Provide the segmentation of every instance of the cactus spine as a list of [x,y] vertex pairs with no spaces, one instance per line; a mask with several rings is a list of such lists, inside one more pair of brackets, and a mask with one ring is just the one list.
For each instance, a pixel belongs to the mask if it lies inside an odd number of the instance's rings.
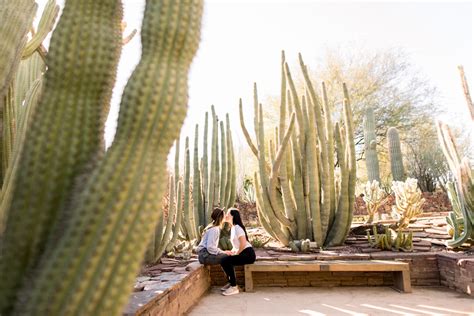
[[380,183],[379,161],[378,160],[376,147],[377,145],[375,129],[375,121],[374,110],[372,107],[368,107],[366,110],[363,122],[364,138],[365,145],[366,165],[368,180],[369,182],[376,181]]
[[390,162],[393,181],[405,181],[406,178],[404,170],[403,161],[398,130],[394,127],[390,127],[387,132],[388,145]]
[[[0,272],[3,277],[0,287],[0,313],[56,315],[83,314],[119,314],[128,298],[129,290],[143,257],[147,243],[143,243],[143,236],[151,236],[163,193],[167,154],[184,120],[187,102],[187,74],[199,42],[202,1],[147,1],[142,28],[142,57],[124,91],[114,143],[88,177],[81,190],[73,192],[74,182],[98,151],[101,135],[96,131],[100,129],[103,100],[109,93],[110,78],[114,71],[113,59],[117,45],[121,45],[120,23],[121,17],[121,2],[116,0],[96,1],[71,1],[67,2],[51,41],[44,91],[27,136],[20,160],[11,206],[1,244]],[[81,63],[71,57],[70,47],[81,47]],[[35,270],[33,285],[21,290],[25,280],[29,280]],[[59,219],[68,221],[61,227],[52,224]],[[26,299],[18,300],[19,293],[26,294]],[[60,230],[61,239],[56,238]]]
[[[343,243],[350,227],[355,186],[355,147],[353,139],[353,130],[352,115],[347,90],[344,85],[344,115],[343,130],[337,122],[334,132],[324,85],[323,86],[323,101],[317,94],[309,77],[307,67],[299,54],[300,65],[305,79],[307,94],[301,98],[297,93],[289,68],[282,53],[282,101],[280,105],[280,120],[274,158],[269,160],[266,155],[262,105],[258,102],[256,86],[254,88],[254,102],[256,146],[251,138],[244,124],[242,105],[240,102],[241,126],[251,149],[255,148],[259,163],[259,172],[255,179],[258,215],[262,225],[271,235],[287,246],[297,240],[311,239],[317,242],[319,246],[329,246]],[[334,174],[334,147],[337,151],[339,163],[341,167],[341,183],[336,182]],[[287,95],[287,82],[290,91]],[[333,134],[336,139],[334,146]],[[341,190],[336,190],[339,185]]]

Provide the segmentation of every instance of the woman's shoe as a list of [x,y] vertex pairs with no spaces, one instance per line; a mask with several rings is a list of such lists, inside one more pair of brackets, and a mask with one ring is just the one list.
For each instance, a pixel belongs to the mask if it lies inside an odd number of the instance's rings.
[[220,290],[223,291],[227,290],[230,286],[231,287],[230,283],[227,283],[227,284],[223,286]]
[[239,289],[238,286],[230,286],[228,289],[221,293],[223,294],[221,295],[228,296],[232,295],[237,294],[239,293]]

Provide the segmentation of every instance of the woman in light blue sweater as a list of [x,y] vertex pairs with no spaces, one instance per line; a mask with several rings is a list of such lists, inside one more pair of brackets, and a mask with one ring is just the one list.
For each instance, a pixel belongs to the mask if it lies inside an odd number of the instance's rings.
[[219,238],[221,229],[224,222],[224,210],[215,207],[211,215],[212,223],[208,225],[205,229],[200,243],[197,248],[199,262],[202,264],[211,265],[215,265],[220,264],[222,259],[227,256],[226,252],[218,248]]

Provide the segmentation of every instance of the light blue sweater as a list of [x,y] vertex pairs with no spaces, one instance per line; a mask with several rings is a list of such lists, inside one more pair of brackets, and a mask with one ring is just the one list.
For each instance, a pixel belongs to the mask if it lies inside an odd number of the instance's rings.
[[217,225],[206,230],[204,233],[200,243],[197,248],[197,252],[198,252],[203,249],[207,249],[207,251],[211,254],[216,255],[225,253],[224,251],[218,248],[219,239],[220,233],[220,229]]

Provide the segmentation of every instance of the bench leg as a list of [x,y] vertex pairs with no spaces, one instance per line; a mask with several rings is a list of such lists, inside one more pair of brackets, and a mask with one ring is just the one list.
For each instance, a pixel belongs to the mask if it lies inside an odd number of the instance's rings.
[[245,291],[248,292],[253,292],[253,283],[252,272],[249,268],[248,265],[245,265],[244,271],[245,277]]
[[404,270],[406,271],[401,271],[393,272],[394,283],[394,287],[399,291],[401,292],[410,293],[412,292],[411,287],[410,271]]

